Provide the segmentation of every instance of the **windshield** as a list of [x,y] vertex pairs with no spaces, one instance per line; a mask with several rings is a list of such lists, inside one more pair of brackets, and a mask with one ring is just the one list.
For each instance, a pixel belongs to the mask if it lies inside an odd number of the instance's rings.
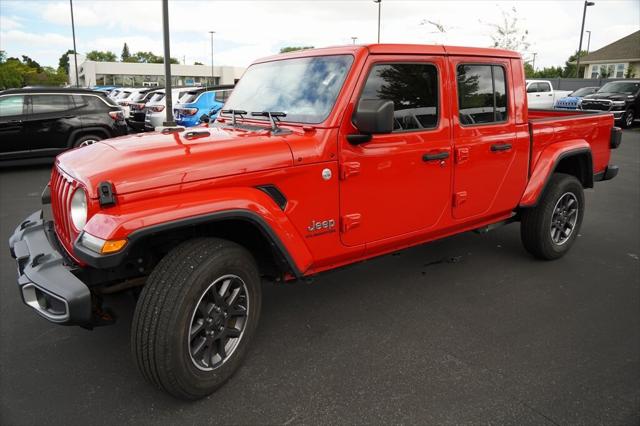
[[134,95],[133,94],[132,100],[133,102],[137,102],[141,101],[145,98],[146,94],[147,93],[138,93]]
[[[252,65],[245,73],[225,105],[225,109],[244,110],[250,112],[268,111],[273,112],[283,112],[287,114],[282,121],[316,124],[323,122],[330,114],[353,60],[352,55],[325,56],[287,59]],[[265,117],[260,119],[269,120]]]
[[569,95],[571,97],[583,97],[587,95],[592,94],[596,91],[596,89],[591,87],[587,87],[585,88],[581,88],[576,90]]
[[623,82],[620,81],[616,82],[610,82],[601,87],[598,91],[598,93],[618,93],[635,94],[640,88],[640,82]]

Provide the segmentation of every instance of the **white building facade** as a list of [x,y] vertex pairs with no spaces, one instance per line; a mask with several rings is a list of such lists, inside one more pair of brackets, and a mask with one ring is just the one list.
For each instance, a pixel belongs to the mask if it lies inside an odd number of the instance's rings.
[[[86,60],[85,55],[77,54],[79,87],[108,86],[137,87],[153,87],[165,85],[164,64],[116,62],[101,62]],[[234,84],[238,81],[246,68],[229,66],[214,66],[212,79],[212,70],[210,65],[193,65],[171,64],[172,85],[177,86],[219,85]],[[75,87],[76,83],[75,67],[73,54],[69,54],[69,84]]]

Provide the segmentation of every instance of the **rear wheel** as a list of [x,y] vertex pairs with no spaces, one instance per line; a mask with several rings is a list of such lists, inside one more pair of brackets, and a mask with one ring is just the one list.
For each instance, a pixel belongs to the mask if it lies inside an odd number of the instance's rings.
[[161,389],[177,397],[185,399],[199,399],[215,391],[236,371],[245,355],[256,328],[260,312],[261,300],[260,278],[254,259],[246,249],[229,241],[212,238],[201,238],[185,242],[166,255],[156,267],[150,276],[137,304],[132,325],[132,351],[138,367],[146,379]]
[[525,249],[538,258],[549,260],[560,258],[569,250],[577,237],[584,216],[584,194],[581,182],[574,176],[556,172],[551,178],[536,207],[523,210],[521,216],[521,238]]
[[101,136],[93,135],[84,135],[79,138],[75,141],[73,146],[76,147],[82,147],[90,145],[95,143],[103,139]]

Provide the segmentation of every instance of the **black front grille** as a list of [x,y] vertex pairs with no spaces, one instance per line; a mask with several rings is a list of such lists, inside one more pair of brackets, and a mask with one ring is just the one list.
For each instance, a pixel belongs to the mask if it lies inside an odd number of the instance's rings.
[[583,99],[581,106],[582,110],[589,110],[608,111],[611,109],[612,103],[609,101],[599,101],[585,100]]

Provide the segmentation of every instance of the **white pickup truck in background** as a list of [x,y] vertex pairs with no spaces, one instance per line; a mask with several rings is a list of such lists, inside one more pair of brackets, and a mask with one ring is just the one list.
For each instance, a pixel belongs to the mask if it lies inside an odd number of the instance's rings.
[[568,91],[554,90],[549,80],[526,80],[526,88],[528,103],[528,107],[534,109],[554,109],[555,101],[570,94],[573,91]]

